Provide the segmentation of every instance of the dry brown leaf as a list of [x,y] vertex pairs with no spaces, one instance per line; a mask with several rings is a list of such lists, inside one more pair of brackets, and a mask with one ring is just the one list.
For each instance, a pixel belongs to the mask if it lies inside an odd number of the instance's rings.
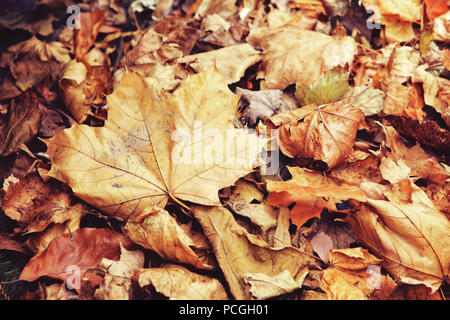
[[144,260],[145,262],[144,254],[140,251],[127,251],[121,243],[120,248],[121,252],[119,261],[110,260],[104,257],[98,267],[105,272],[104,281],[101,283],[99,288],[95,292],[95,298],[102,300],[129,300],[130,298],[131,279],[138,270],[144,266]]
[[30,92],[27,92],[11,100],[10,111],[5,115],[0,115],[0,156],[8,156],[19,150],[23,144],[27,142],[38,133],[41,117],[41,112],[39,108],[39,104],[34,100]]
[[82,60],[94,43],[96,39],[102,25],[104,21],[104,13],[99,9],[91,12],[83,12],[79,14],[79,19],[74,21],[79,23],[74,33],[74,51],[75,57],[78,61]]
[[387,297],[390,293],[394,291],[396,284],[389,276],[381,275],[381,270],[379,265],[382,260],[378,259],[372,255],[365,249],[358,247],[357,248],[337,249],[330,251],[329,258],[333,268],[328,268],[324,271],[322,279],[325,285],[325,290],[330,300],[367,300],[371,294],[377,294],[379,298]]
[[25,249],[22,246],[18,241],[11,236],[7,234],[0,233],[0,250],[7,250],[19,252],[24,253],[26,253]]
[[403,159],[399,159],[397,162],[388,157],[381,158],[380,170],[384,179],[388,180],[389,182],[393,184],[409,178],[412,170],[408,167]]
[[350,37],[336,38],[317,32],[302,29],[295,25],[287,24],[280,27],[274,28],[265,27],[252,30],[246,41],[252,45],[263,50],[262,64],[265,78],[264,89],[283,89],[289,85],[295,83],[300,83],[304,85],[309,85],[319,80],[324,72],[332,69],[337,66],[351,65],[354,57],[357,51],[355,41]]
[[61,184],[57,181],[48,181],[45,184],[37,173],[31,173],[16,183],[12,183],[9,187],[4,199],[2,207],[6,215],[12,219],[18,221],[19,225],[16,231],[24,234],[43,231],[50,223],[62,223],[71,218],[71,213],[69,207],[71,199],[70,195],[66,192]]
[[390,201],[378,200],[368,200],[357,213],[348,217],[348,221],[352,226],[359,240],[369,248],[378,256],[383,258],[383,266],[390,274],[403,283],[412,284],[424,284],[435,292],[440,286],[445,277],[448,277],[450,258],[450,244],[448,235],[450,231],[450,222],[445,216],[435,208],[433,204],[423,191],[408,180],[408,184],[400,188],[399,191],[386,194]]
[[366,195],[359,188],[350,186],[341,187],[334,184],[325,184],[318,186],[304,186],[288,181],[267,181],[267,188],[270,193],[266,202],[269,205],[288,207],[295,202],[295,206],[291,210],[291,221],[298,226],[302,225],[311,218],[316,217],[320,217],[320,214],[325,207],[332,211],[339,211],[335,205],[343,200],[354,199],[361,201],[366,201]]
[[125,227],[125,232],[132,241],[147,249],[155,251],[164,259],[179,263],[183,263],[192,265],[197,268],[202,269],[213,269],[212,265],[208,264],[207,251],[203,256],[199,256],[193,249],[206,249],[204,248],[197,248],[195,243],[172,216],[165,210],[156,207],[152,209],[147,209],[147,213],[138,217],[135,220],[129,219]]
[[108,68],[109,63],[106,55],[95,47],[84,56],[83,62],[79,62],[72,60],[68,63],[63,71],[59,81],[59,85],[62,91],[62,97],[65,104],[68,109],[73,116],[79,123],[83,123],[86,119],[88,115],[92,114],[91,109],[91,104],[104,104],[104,94],[108,93],[108,89],[111,83],[110,74]]
[[23,91],[25,91],[43,80],[47,76],[54,78],[58,77],[65,65],[70,61],[69,50],[60,42],[55,42],[46,43],[33,36],[33,37],[8,48],[2,55],[0,62],[0,67],[8,67],[16,81],[16,85]]
[[62,223],[52,223],[44,230],[42,232],[30,234],[25,243],[24,244],[32,251],[37,253],[42,251],[46,249],[51,241],[59,236],[73,232],[80,228],[80,223],[81,219],[87,211],[84,205],[80,203],[76,203],[76,204],[67,208],[70,218],[66,221]]
[[187,56],[181,58],[176,62],[189,65],[194,71],[199,72],[205,71],[215,67],[220,72],[224,75],[227,83],[230,84],[239,81],[244,74],[247,68],[259,62],[261,58],[259,52],[254,49],[249,44],[245,43],[219,49]]
[[20,280],[33,281],[41,277],[46,276],[67,281],[74,273],[67,268],[75,266],[80,270],[81,280],[88,269],[97,266],[103,258],[114,260],[118,260],[120,256],[120,243],[129,248],[131,244],[130,240],[118,233],[108,229],[82,228],[70,234],[63,235],[52,240],[46,250],[39,253],[30,260],[23,270],[19,278]]
[[149,285],[155,287],[156,291],[166,296],[172,300],[228,300],[227,294],[221,283],[216,279],[207,276],[194,273],[181,266],[169,264],[158,268],[139,269],[138,280],[140,286],[143,287]]
[[[82,125],[75,125],[46,141],[52,164],[50,175],[70,185],[76,195],[110,215],[123,219],[145,213],[148,207],[154,205],[164,207],[169,198],[178,203],[179,199],[207,205],[219,205],[218,189],[231,185],[239,178],[251,171],[264,140],[240,130],[233,129],[233,118],[238,97],[230,92],[221,74],[213,69],[188,78],[182,88],[171,95],[165,94],[155,83],[149,84],[137,74],[128,72],[112,95],[108,96],[109,115],[104,128],[93,128]],[[91,175],[95,169],[95,178]]]
[[283,90],[266,90],[254,91],[243,89],[238,87],[235,92],[241,95],[239,111],[242,120],[252,128],[256,126],[259,120],[264,121],[273,115],[293,109],[295,107],[288,104],[288,102],[283,99]]
[[449,104],[448,93],[450,86],[450,81],[441,77],[437,77],[433,75],[425,70],[426,65],[422,65],[415,70],[412,76],[412,81],[415,82],[422,83],[424,92],[424,100],[426,104],[431,106],[438,112],[442,114],[445,111]]
[[344,100],[339,102],[318,106],[314,104],[278,114],[266,120],[269,129],[278,129],[279,141],[281,151],[289,157],[293,157],[297,156],[324,161],[330,169],[343,162],[352,151],[353,146],[357,131],[367,127],[364,120],[364,116],[360,109],[348,104]]
[[314,265],[314,259],[310,256],[299,250],[293,247],[275,248],[270,248],[268,244],[258,236],[250,234],[234,220],[233,215],[225,208],[217,207],[195,206],[193,210],[194,215],[201,225],[208,239],[212,245],[215,251],[216,257],[230,288],[231,292],[236,299],[251,299],[252,297],[245,283],[244,278],[246,274],[262,273],[270,277],[274,277],[285,270],[289,271],[290,275],[296,280],[307,271],[309,266]]
[[428,154],[417,144],[412,147],[405,147],[404,140],[396,131],[392,126],[385,126],[380,124],[386,137],[385,143],[391,151],[387,154],[392,160],[397,162],[403,159],[407,166],[411,169],[411,175],[429,180],[434,182],[441,183],[445,182],[450,177],[450,172],[448,168],[440,164],[435,157]]
[[302,287],[302,283],[309,271],[305,271],[303,274],[299,275],[299,279],[294,279],[288,270],[285,270],[277,275],[271,277],[263,273],[249,273],[244,275],[244,282],[251,286],[249,290],[253,297],[259,300],[266,299],[274,297],[291,292]]

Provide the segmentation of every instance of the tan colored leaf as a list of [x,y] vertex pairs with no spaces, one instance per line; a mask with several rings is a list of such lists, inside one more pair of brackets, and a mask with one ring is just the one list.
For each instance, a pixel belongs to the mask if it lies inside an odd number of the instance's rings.
[[270,118],[266,122],[269,128],[274,128],[278,129],[280,148],[283,153],[290,157],[300,156],[306,158],[311,158],[325,162],[330,169],[343,162],[352,150],[357,131],[366,127],[363,114],[360,109],[345,103],[345,101],[338,102],[319,106],[313,104],[305,107],[281,113]]
[[204,257],[200,257],[193,249],[196,247],[194,242],[172,216],[165,210],[156,207],[152,210],[148,209],[148,213],[138,217],[135,220],[129,219],[125,227],[125,231],[127,235],[131,240],[147,249],[155,251],[163,258],[179,263],[183,263],[192,265],[197,268],[202,269],[211,269],[213,268]]
[[103,258],[114,260],[118,260],[120,256],[120,243],[129,248],[131,244],[130,240],[118,233],[108,229],[82,228],[70,234],[63,235],[52,240],[46,250],[43,251],[34,256],[23,269],[19,279],[29,281],[33,281],[41,277],[46,276],[67,281],[73,274],[68,268],[74,266],[79,267],[81,274],[81,279],[89,268],[93,268],[99,264]]
[[157,291],[172,300],[228,300],[227,294],[221,283],[216,279],[207,276],[194,273],[181,266],[175,265],[166,265],[158,268],[142,269],[139,270],[138,281],[141,287],[149,285],[154,286]]
[[424,96],[425,103],[432,106],[436,111],[442,114],[448,106],[448,99],[447,97],[450,85],[450,81],[441,77],[437,77],[426,71],[425,70],[426,65],[422,65],[415,70],[412,76],[412,82],[418,82],[423,84]]
[[296,279],[314,264],[314,258],[293,247],[285,247],[280,249],[270,248],[268,244],[258,236],[250,234],[234,220],[233,216],[226,208],[216,207],[195,206],[193,209],[194,216],[200,223],[208,239],[212,245],[215,251],[216,257],[228,283],[231,292],[236,299],[251,299],[252,297],[246,286],[244,279],[245,274],[261,273],[271,277],[275,276],[286,270]]
[[450,175],[449,168],[440,164],[435,157],[425,152],[418,143],[412,147],[408,147],[403,143],[404,139],[399,135],[393,127],[389,126],[384,126],[380,124],[382,126],[386,139],[386,143],[390,150],[389,157],[393,160],[397,162],[403,159],[406,164],[411,170],[411,175],[414,176],[423,178],[434,182],[441,183],[445,182]]
[[294,279],[288,270],[284,270],[284,271],[275,276],[271,277],[263,273],[249,273],[244,275],[244,281],[252,287],[249,290],[253,297],[259,300],[266,299],[278,296],[282,294],[288,293],[302,287],[302,283],[308,272],[307,270],[302,274],[300,276],[298,280]]
[[[390,274],[403,283],[414,284],[424,284],[435,292],[440,286],[444,278],[448,276],[450,257],[450,244],[448,235],[450,231],[450,221],[435,208],[433,204],[423,191],[408,180],[411,192],[408,194],[405,188],[400,189],[397,196],[395,193],[387,194],[390,201],[368,199],[368,205],[364,204],[359,212],[348,218],[358,238],[379,257],[383,258],[383,266]],[[405,192],[411,201],[404,200]]]
[[245,43],[244,44],[240,44],[206,52],[191,55],[178,59],[178,63],[187,64],[194,70],[197,72],[205,71],[215,67],[220,72],[225,76],[225,80],[229,84],[239,81],[244,74],[247,68],[259,62],[261,58],[259,52],[254,49],[249,44]]
[[328,268],[324,271],[322,279],[325,285],[325,290],[330,300],[366,300],[371,295],[375,293],[380,297],[389,295],[394,290],[396,285],[389,276],[381,275],[381,269],[379,265],[382,260],[378,259],[372,255],[365,249],[359,247],[353,248],[335,250],[329,251],[330,262],[334,267]]
[[[59,85],[62,91],[62,97],[66,106],[75,119],[80,123],[84,122],[91,113],[91,104],[105,104],[104,94],[108,93],[108,90],[111,83],[110,74],[108,68],[109,62],[107,57],[100,49],[94,48],[85,55],[82,63],[72,59],[66,66],[59,81]],[[105,66],[103,67],[92,67],[90,66]]]
[[46,249],[51,241],[56,238],[65,234],[69,234],[79,229],[80,227],[80,222],[86,211],[84,204],[78,203],[74,205],[67,208],[67,210],[70,214],[70,218],[66,221],[62,223],[52,223],[44,230],[42,232],[30,234],[25,243],[24,244],[32,251],[37,253],[42,251]]
[[309,85],[319,80],[324,72],[332,69],[337,66],[351,65],[356,51],[356,45],[353,39],[349,37],[336,38],[317,32],[302,29],[295,25],[291,24],[286,24],[280,27],[274,28],[265,27],[252,30],[246,41],[252,45],[263,50],[263,66],[265,82],[264,89],[283,89],[289,85],[295,83],[300,83],[304,85]]
[[10,185],[4,199],[2,207],[5,214],[14,220],[18,221],[19,225],[17,231],[24,234],[43,231],[51,222],[62,223],[71,218],[69,207],[71,199],[69,194],[65,192],[61,184],[57,181],[48,181],[45,184],[37,173],[31,173],[16,183]]
[[95,291],[95,298],[102,300],[130,300],[130,295],[131,279],[138,270],[138,269],[143,267],[145,259],[144,254],[140,251],[127,251],[120,242],[120,247],[121,253],[119,261],[110,260],[104,257],[100,264],[99,268],[105,271],[105,277],[99,288]]
[[75,194],[87,202],[120,219],[126,219],[131,216],[138,216],[153,205],[164,207],[169,198],[178,203],[179,199],[207,205],[219,205],[218,189],[231,185],[239,178],[250,172],[264,141],[256,136],[234,128],[232,121],[238,97],[230,92],[221,74],[213,69],[188,78],[183,86],[172,95],[166,94],[153,83],[149,84],[137,74],[128,72],[112,95],[108,96],[109,115],[103,128],[76,125],[57,134],[46,142],[52,162],[50,175],[70,185]]
[[403,159],[398,160],[397,162],[387,157],[381,158],[380,170],[384,179],[388,180],[391,183],[396,183],[409,178],[412,170],[408,167]]

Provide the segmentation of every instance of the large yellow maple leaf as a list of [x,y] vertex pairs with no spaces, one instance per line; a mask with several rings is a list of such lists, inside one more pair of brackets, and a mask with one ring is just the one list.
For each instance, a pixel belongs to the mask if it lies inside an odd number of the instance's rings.
[[84,125],[76,125],[59,133],[47,141],[49,155],[52,161],[51,176],[70,185],[77,196],[108,214],[123,219],[141,214],[152,205],[164,207],[169,198],[181,204],[180,199],[206,205],[220,205],[217,190],[231,185],[239,178],[252,170],[254,162],[263,144],[262,140],[255,135],[233,128],[233,118],[239,97],[229,90],[223,77],[215,68],[188,78],[183,86],[172,94],[165,93],[156,83],[148,82],[136,73],[127,72],[114,92],[108,98],[109,115],[104,127],[91,127]]

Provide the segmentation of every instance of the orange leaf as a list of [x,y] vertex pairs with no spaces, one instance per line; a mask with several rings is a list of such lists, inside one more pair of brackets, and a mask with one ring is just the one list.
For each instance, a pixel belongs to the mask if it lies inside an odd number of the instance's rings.
[[426,13],[430,21],[432,21],[436,18],[446,13],[449,9],[448,10],[447,0],[425,0],[425,7]]
[[79,29],[76,29],[74,35],[74,50],[75,58],[78,60],[82,59],[89,50],[94,43],[102,25],[104,20],[104,16],[103,12],[99,9],[92,12],[88,12],[80,13],[80,22]]

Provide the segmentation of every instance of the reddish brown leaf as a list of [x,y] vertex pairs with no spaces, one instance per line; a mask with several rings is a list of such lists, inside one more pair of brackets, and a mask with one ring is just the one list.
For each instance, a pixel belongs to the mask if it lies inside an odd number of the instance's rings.
[[84,228],[76,231],[71,234],[66,234],[51,241],[47,249],[41,252],[31,259],[21,273],[19,280],[33,281],[41,277],[46,276],[67,281],[73,272],[68,272],[68,267],[75,266],[81,270],[81,279],[88,269],[95,267],[105,258],[112,260],[119,260],[121,251],[120,248],[120,242],[126,247],[130,247],[131,243],[129,239],[122,235],[114,231],[107,229]]

